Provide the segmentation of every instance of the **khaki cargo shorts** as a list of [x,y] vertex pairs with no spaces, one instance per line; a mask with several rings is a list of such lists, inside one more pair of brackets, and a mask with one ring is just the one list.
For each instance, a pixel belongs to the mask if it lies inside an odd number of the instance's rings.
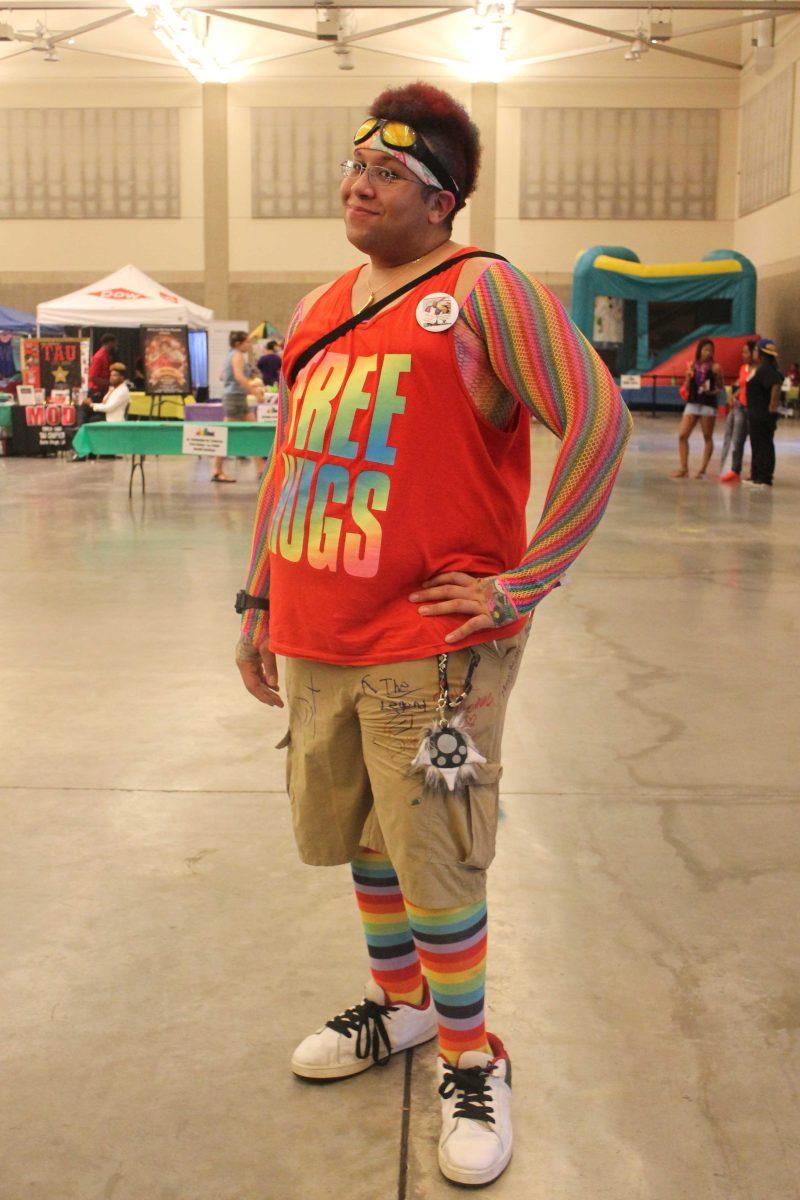
[[[433,657],[389,665],[342,666],[295,658],[286,659],[286,678],[290,726],[282,745],[288,747],[287,780],[295,835],[301,860],[313,866],[350,863],[361,845],[390,856],[406,899],[424,908],[454,907],[477,901],[485,895],[486,871],[494,856],[498,820],[501,742],[508,698],[515,682],[531,624],[514,637],[476,647],[480,655],[471,693],[463,706],[467,728],[487,763],[475,765],[476,777],[458,794],[426,788],[423,772],[411,768],[424,734],[435,721],[438,692],[437,658]],[[448,670],[451,696],[461,694],[470,654],[465,650],[450,654]]]

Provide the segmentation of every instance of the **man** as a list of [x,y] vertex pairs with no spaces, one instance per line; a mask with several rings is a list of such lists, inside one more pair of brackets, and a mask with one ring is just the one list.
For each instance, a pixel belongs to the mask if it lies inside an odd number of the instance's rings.
[[[467,253],[451,240],[452,219],[476,186],[479,134],[462,107],[440,90],[420,83],[383,93],[374,103],[342,168],[341,195],[347,239],[368,257],[364,265],[306,296],[294,314],[285,348],[275,451],[260,490],[248,587],[236,600],[244,619],[236,658],[247,689],[267,705],[282,706],[275,653],[287,655],[289,779],[294,828],[301,858],[312,864],[351,863],[372,969],[365,997],[300,1043],[291,1058],[294,1073],[314,1080],[346,1077],[439,1034],[438,1080],[443,1112],[438,1164],[448,1180],[484,1184],[500,1175],[511,1157],[510,1062],[501,1040],[485,1029],[486,871],[494,855],[503,719],[535,607],[557,584],[594,529],[605,506],[632,423],[606,369],[547,290],[504,261]],[[562,443],[540,524],[529,545],[524,522],[530,481],[530,414],[556,433]],[[375,305],[436,267],[444,268],[380,310]],[[311,354],[315,344],[347,320],[354,326]]]
[[754,359],[756,370],[747,383],[747,414],[752,456],[752,485],[758,487],[772,487],[775,467],[775,454],[774,439],[777,423],[783,377],[777,366],[777,348],[770,338],[761,338],[756,344]]
[[110,368],[109,387],[102,401],[98,403],[87,401],[94,414],[102,414],[107,422],[120,422],[125,420],[128,405],[130,401],[130,392],[127,377],[127,367],[121,363],[113,363]]
[[108,333],[102,336],[100,346],[91,359],[89,370],[88,385],[89,396],[92,401],[100,401],[108,390],[110,379],[111,368],[117,345],[116,337],[112,334]]
[[273,387],[278,383],[281,366],[281,355],[278,342],[274,339],[267,342],[266,347],[266,353],[259,358],[256,365],[261,375],[265,387]]

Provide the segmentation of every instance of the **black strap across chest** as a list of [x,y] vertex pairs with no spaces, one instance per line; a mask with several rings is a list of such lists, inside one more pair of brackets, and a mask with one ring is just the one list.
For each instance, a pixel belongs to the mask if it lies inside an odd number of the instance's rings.
[[458,263],[475,258],[489,258],[504,262],[508,261],[504,256],[491,252],[477,250],[454,256],[435,266],[428,271],[403,285],[395,291],[352,316],[335,328],[317,339],[297,356],[286,378],[290,389],[294,386],[297,376],[304,366],[322,349],[346,334],[363,322],[370,319],[387,306],[422,283],[442,273]]

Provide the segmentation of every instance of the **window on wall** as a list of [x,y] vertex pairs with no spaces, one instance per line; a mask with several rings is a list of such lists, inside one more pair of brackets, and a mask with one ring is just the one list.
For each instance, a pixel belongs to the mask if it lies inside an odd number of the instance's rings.
[[739,215],[744,216],[789,194],[793,103],[793,68],[789,68],[743,105],[741,115]]
[[707,220],[715,218],[719,119],[716,109],[575,108],[528,108],[522,110],[521,139],[520,217],[524,219]]
[[165,108],[0,109],[0,158],[4,164],[0,177],[0,217],[8,219],[86,219],[175,218],[180,216],[179,118],[177,110]]
[[341,209],[339,198],[339,163],[351,154],[353,133],[364,120],[364,108],[336,107],[281,108],[264,107],[251,109],[252,149],[252,217],[257,218],[322,218],[339,216]]

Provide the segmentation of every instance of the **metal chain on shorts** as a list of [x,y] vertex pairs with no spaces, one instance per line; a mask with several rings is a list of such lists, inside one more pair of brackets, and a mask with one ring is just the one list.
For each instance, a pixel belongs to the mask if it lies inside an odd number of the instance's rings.
[[448,667],[449,653],[442,653],[437,656],[439,680],[439,695],[436,705],[439,715],[439,721],[442,726],[447,725],[447,713],[460,707],[471,691],[474,674],[480,660],[480,655],[473,647],[469,648],[470,660],[462,692],[455,698],[451,698],[448,674]]

